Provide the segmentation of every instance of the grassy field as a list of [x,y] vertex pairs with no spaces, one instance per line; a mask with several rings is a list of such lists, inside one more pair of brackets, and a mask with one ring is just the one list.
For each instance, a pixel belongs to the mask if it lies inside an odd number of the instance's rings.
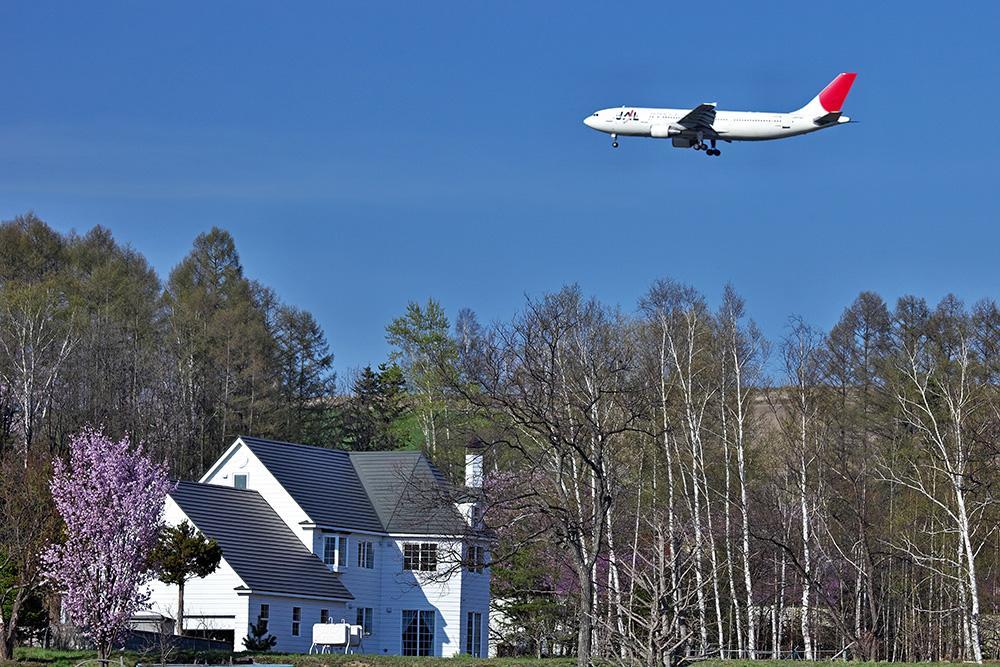
[[[395,656],[330,654],[315,655],[268,653],[253,655],[255,662],[293,664],[297,667],[410,667],[417,665],[424,667],[473,667],[477,665],[488,665],[492,667],[571,667],[576,664],[573,658],[551,658],[540,660],[528,658],[513,658],[485,659],[462,656],[451,658],[416,658]],[[73,667],[82,661],[95,659],[94,651],[69,651],[28,648],[20,648],[15,651],[16,663],[0,663],[0,667]],[[235,654],[212,652],[177,652],[169,660],[175,663],[197,662],[213,664],[228,664]],[[155,665],[159,656],[127,653],[123,656],[126,667],[134,667],[137,663]],[[116,656],[109,667],[117,667],[118,661]],[[243,653],[234,657],[245,658],[249,655]]]
[[[576,660],[569,658],[548,658],[544,659],[520,658],[481,659],[462,656],[451,658],[418,658],[394,656],[332,654],[315,655],[269,653],[254,655],[255,662],[292,664],[298,667],[428,667],[472,667],[480,665],[487,667],[572,667]],[[92,660],[95,654],[90,651],[63,651],[25,648],[16,650],[17,661],[13,663],[0,663],[0,667],[72,667],[86,660]],[[698,667],[815,667],[816,663],[812,662],[787,660],[766,660],[756,661],[734,660],[707,660],[698,663]],[[196,661],[211,664],[228,664],[234,653],[176,653],[171,661],[177,663]],[[155,665],[158,656],[143,656],[133,653],[123,655],[126,667],[134,667],[137,663]],[[894,663],[840,662],[847,667],[886,667]],[[954,667],[955,663],[895,663],[894,666],[918,665],[922,667]],[[118,662],[116,657],[109,667],[116,667]],[[249,654],[238,654],[238,658],[246,658]]]

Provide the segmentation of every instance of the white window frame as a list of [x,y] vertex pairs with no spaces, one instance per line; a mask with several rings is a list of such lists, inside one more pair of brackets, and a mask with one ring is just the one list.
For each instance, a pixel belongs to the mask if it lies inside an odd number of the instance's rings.
[[[436,642],[438,627],[438,623],[436,610],[432,609],[405,609],[401,611],[400,635],[400,655],[405,656],[436,656]],[[409,654],[405,653],[405,646],[403,638],[403,632],[405,629],[405,622],[406,612],[414,612],[417,616],[417,642],[416,646],[417,652],[413,654]],[[429,652],[425,654],[420,654],[420,628],[425,615],[429,615],[432,625]]]
[[345,535],[338,535],[337,554],[337,563],[336,570],[339,571],[345,569],[349,564],[349,538]]
[[265,632],[268,631],[269,625],[269,615],[270,607],[269,603],[261,603],[258,609],[258,615],[257,617],[258,623],[263,620],[264,624],[264,628]]
[[349,539],[347,535],[334,534],[334,535],[323,535],[323,548],[322,559],[325,565],[333,571],[338,572],[343,570],[348,566],[349,556]]
[[[244,489],[244,490],[248,488],[248,473],[233,473],[233,488],[240,489]],[[237,478],[241,477],[243,478],[243,487],[238,486],[237,482]]]
[[475,657],[482,657],[482,622],[483,616],[482,612],[474,611],[468,611],[466,619],[466,654]]
[[371,636],[373,633],[373,629],[374,609],[365,607],[357,607],[357,625],[360,625],[364,636]]
[[357,567],[365,569],[374,569],[374,542],[367,540],[359,540],[357,543]]
[[466,570],[471,573],[480,574],[484,573],[487,566],[486,561],[486,551],[484,546],[472,544],[466,546]]
[[[438,560],[438,545],[434,542],[408,542],[403,544],[403,570],[417,572],[432,572],[437,570]],[[417,549],[416,567],[407,567],[407,548],[413,549]]]

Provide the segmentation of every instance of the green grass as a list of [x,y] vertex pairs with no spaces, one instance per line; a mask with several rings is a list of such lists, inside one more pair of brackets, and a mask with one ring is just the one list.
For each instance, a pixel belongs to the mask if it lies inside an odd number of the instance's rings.
[[[293,664],[297,667],[414,667],[418,665],[422,667],[572,667],[576,663],[574,658],[505,658],[485,659],[462,656],[451,658],[421,658],[375,655],[347,655],[334,653],[317,655],[266,653],[253,655],[256,662]],[[29,648],[16,649],[16,663],[0,663],[0,667],[73,667],[80,662],[93,659],[96,655],[91,651],[72,651]],[[697,663],[697,667],[815,667],[817,663],[787,660],[706,660]],[[170,660],[175,663],[190,663],[196,661],[211,664],[228,664],[232,657],[246,658],[251,655],[246,653],[234,654],[227,652],[176,652]],[[955,663],[915,663],[857,662],[845,663],[837,661],[846,667],[904,667],[908,665],[923,667],[954,667]],[[155,664],[156,656],[127,653],[123,656],[126,667],[134,667],[136,663]],[[109,667],[118,667],[117,655]]]
[[411,667],[415,665],[443,667],[451,665],[470,667],[478,665],[493,667],[517,667],[521,665],[539,667],[569,667],[576,664],[573,658],[550,658],[541,660],[530,658],[502,658],[488,659],[459,656],[451,658],[419,658],[383,655],[351,655],[337,654],[307,655],[295,654],[291,655],[269,654],[255,657],[258,662],[292,663],[298,667],[323,667],[339,665],[361,667]]
[[956,663],[914,662],[898,662],[894,663],[886,661],[880,662],[854,662],[837,660],[837,661],[822,660],[814,662],[787,659],[783,660],[729,660],[711,659],[696,663],[697,667],[805,667],[825,662],[846,667],[905,667],[909,665],[919,665],[919,667],[955,667]]
[[[411,667],[415,665],[444,667],[448,666],[471,667],[478,665],[493,667],[517,667],[521,666],[548,667],[571,667],[576,661],[571,658],[552,658],[540,660],[531,658],[510,658],[486,659],[461,656],[450,658],[420,658],[374,655],[349,655],[333,653],[317,655],[266,653],[253,655],[256,662],[293,664],[297,667]],[[28,648],[18,648],[15,653],[16,663],[0,663],[0,667],[72,667],[81,662],[95,658],[94,651],[74,651]],[[245,658],[251,655],[246,653],[234,654],[227,652],[175,652],[169,660],[175,663],[206,662],[210,664],[228,664],[232,657]],[[135,653],[125,653],[123,657],[126,667],[134,667],[136,663],[154,664],[159,657],[151,654],[143,656]],[[110,667],[118,667],[117,654],[112,660]]]

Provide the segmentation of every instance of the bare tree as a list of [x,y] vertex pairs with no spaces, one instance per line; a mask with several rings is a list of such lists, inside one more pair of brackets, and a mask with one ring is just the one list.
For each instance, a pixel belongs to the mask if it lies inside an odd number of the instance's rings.
[[23,463],[27,465],[28,453],[34,438],[36,426],[45,420],[58,374],[74,345],[72,311],[65,292],[52,282],[38,286],[8,287],[0,294],[0,338],[0,379],[10,390],[18,409]]
[[[748,659],[756,659],[757,616],[751,577],[750,518],[750,500],[747,470],[747,456],[749,432],[753,422],[753,407],[756,395],[755,390],[763,382],[762,368],[767,352],[767,342],[752,320],[746,321],[745,306],[743,301],[728,284],[725,289],[719,315],[720,354],[724,388],[729,387],[730,401],[723,401],[724,439],[727,448],[726,465],[727,493],[727,541],[728,545],[729,504],[728,497],[729,463],[728,448],[731,441],[736,457],[736,468],[739,491],[738,505],[741,518],[740,547],[746,614],[746,628],[745,641]],[[727,431],[725,418],[727,414],[732,417],[732,435]],[[734,586],[732,594],[739,624],[739,606]],[[731,573],[732,564],[730,558],[729,565]]]
[[516,462],[516,469],[533,471],[530,488],[521,488],[521,503],[542,524],[546,525],[556,544],[567,550],[579,582],[578,664],[587,666],[591,661],[597,587],[594,575],[599,556],[607,547],[607,528],[621,487],[617,461],[627,453],[643,417],[640,394],[635,388],[636,376],[629,328],[621,315],[583,299],[578,288],[572,287],[532,302],[508,325],[496,325],[461,356],[465,380],[458,389],[493,419],[494,442]]
[[32,455],[25,461],[16,461],[12,456],[0,461],[0,529],[0,572],[9,574],[0,585],[0,661],[13,660],[13,650],[23,609],[30,598],[39,595],[42,585],[40,555],[43,548],[57,537],[59,522],[48,491],[48,479],[49,467],[41,456]]
[[[622,566],[622,573],[632,584],[634,598],[633,603],[623,608],[631,631],[620,636],[620,652],[609,657],[612,664],[631,665],[644,665],[648,667],[670,667],[677,664],[689,654],[692,631],[684,620],[696,603],[696,591],[690,587],[674,589],[674,582],[688,581],[693,562],[689,552],[671,555],[666,548],[667,535],[663,516],[655,512],[640,521],[643,538],[638,544],[632,560]],[[678,576],[670,577],[668,572],[679,568]],[[609,632],[617,632],[617,627],[608,627]]]
[[816,420],[818,407],[817,394],[819,383],[818,354],[819,337],[801,318],[792,318],[791,331],[782,344],[785,374],[789,388],[783,409],[787,414],[783,420],[789,441],[794,444],[794,455],[791,465],[795,472],[791,476],[799,514],[800,557],[796,561],[801,575],[800,623],[805,660],[814,659],[814,647],[811,629],[812,615],[811,607],[815,574],[814,554],[813,550],[815,502],[811,493],[812,484],[811,471],[817,452]]
[[981,452],[977,446],[988,414],[986,396],[993,388],[988,386],[986,368],[975,352],[976,324],[955,297],[947,297],[933,313],[915,299],[902,299],[896,313],[898,322],[894,350],[896,376],[891,386],[904,421],[915,432],[918,448],[898,466],[883,462],[881,473],[884,479],[914,492],[939,510],[948,520],[947,533],[955,538],[954,556],[925,552],[913,541],[899,545],[915,562],[957,579],[963,615],[963,631],[971,660],[982,663],[980,594],[976,562],[985,537],[981,523],[993,500],[987,481],[996,469],[996,452]]
[[[678,402],[677,428],[668,426],[667,432],[682,432],[690,467],[682,479],[682,487],[690,509],[694,542],[693,551],[701,651],[709,649],[708,590],[714,592],[718,644],[723,642],[721,611],[719,602],[718,569],[711,533],[710,509],[705,468],[705,421],[716,390],[713,373],[711,317],[701,296],[693,289],[668,280],[656,281],[640,304],[647,317],[658,324],[662,337],[667,366],[665,370],[672,378]],[[706,583],[706,560],[708,567]]]

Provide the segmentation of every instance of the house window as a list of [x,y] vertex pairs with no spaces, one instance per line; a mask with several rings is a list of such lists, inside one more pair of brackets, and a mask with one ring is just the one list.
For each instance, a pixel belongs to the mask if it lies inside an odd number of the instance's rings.
[[483,573],[485,566],[485,550],[483,546],[477,545],[469,545],[466,550],[467,557],[466,562],[466,567],[470,573]]
[[263,632],[267,632],[268,628],[269,614],[269,604],[261,604],[258,615],[258,623],[262,625]]
[[329,609],[320,609],[320,623],[325,624],[329,622]]
[[247,474],[234,474],[233,479],[233,484],[234,488],[241,489],[247,489]]
[[437,568],[437,543],[404,543],[404,560],[403,569],[413,571],[435,571]]
[[301,607],[292,607],[292,615],[291,632],[292,636],[300,636],[301,616]]
[[482,653],[482,612],[468,612],[467,616],[466,639],[466,653],[471,656],[476,657],[481,657]]
[[335,568],[337,563],[337,545],[338,537],[334,536],[325,536],[324,541],[323,560],[328,567]]
[[369,541],[361,541],[358,543],[357,556],[357,566],[362,568],[373,569],[374,567],[374,554],[373,543]]
[[347,566],[348,560],[347,556],[348,550],[348,539],[346,536],[334,535],[324,537],[323,561],[326,565],[335,571],[339,571],[343,568]]
[[357,608],[357,620],[356,624],[362,627],[364,637],[365,636],[370,636],[372,633],[373,608]]
[[402,656],[428,656],[433,655],[434,631],[434,610],[407,610],[403,609],[402,614]]

